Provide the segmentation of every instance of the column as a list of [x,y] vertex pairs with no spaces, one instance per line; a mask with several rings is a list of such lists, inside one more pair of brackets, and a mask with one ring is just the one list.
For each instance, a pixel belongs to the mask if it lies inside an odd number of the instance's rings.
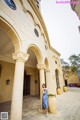
[[38,64],[37,66],[39,70],[40,78],[40,98],[41,110],[42,108],[42,84],[45,83],[45,77],[44,73],[45,65],[43,64]]
[[15,67],[14,80],[13,89],[12,96],[11,111],[11,119],[9,120],[22,120],[22,110],[23,96],[23,85],[24,71],[24,66],[25,60],[26,62],[29,56],[28,54],[21,52],[16,52],[18,53],[13,53],[13,59],[16,60]]
[[[56,112],[56,97],[54,95],[53,84],[54,84],[51,79],[50,70],[48,69],[46,69],[46,82],[48,90],[48,95],[49,93],[48,100],[48,104],[49,112],[53,114],[57,113]],[[51,94],[53,95],[50,95]]]
[[[49,88],[50,76],[50,70],[45,70],[46,74],[46,85],[48,89],[49,92]],[[51,86],[50,85],[50,87],[51,87]]]

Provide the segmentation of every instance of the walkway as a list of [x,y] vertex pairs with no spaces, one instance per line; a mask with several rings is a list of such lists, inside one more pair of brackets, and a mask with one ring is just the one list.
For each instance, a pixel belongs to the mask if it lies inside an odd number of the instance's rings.
[[[21,120],[80,120],[80,88],[70,88],[68,92],[64,93],[61,95],[57,95],[57,113],[56,115],[50,114],[47,116],[44,114],[38,112],[38,110],[40,107],[39,99],[36,97],[26,97],[24,98],[23,111],[23,119]],[[6,103],[6,107],[5,105],[1,105],[0,108],[0,112],[1,110],[6,111],[10,111],[10,103]]]

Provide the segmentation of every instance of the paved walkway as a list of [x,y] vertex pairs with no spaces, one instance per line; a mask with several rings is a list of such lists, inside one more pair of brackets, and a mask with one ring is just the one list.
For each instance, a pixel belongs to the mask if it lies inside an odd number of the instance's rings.
[[[61,95],[57,95],[57,114],[53,115],[55,114],[50,114],[47,116],[44,114],[38,112],[38,111],[40,107],[39,98],[35,97],[26,97],[24,98],[23,111],[23,119],[21,120],[80,120],[80,88],[70,88],[68,92],[64,93]],[[6,103],[6,106],[3,104],[0,105],[0,111],[8,111],[10,115],[10,103]]]

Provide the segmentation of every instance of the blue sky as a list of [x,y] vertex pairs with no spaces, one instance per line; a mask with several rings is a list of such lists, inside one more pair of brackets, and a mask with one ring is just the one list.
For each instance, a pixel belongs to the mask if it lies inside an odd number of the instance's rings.
[[[56,0],[45,0],[41,0],[41,12],[45,22],[47,29],[50,40],[50,42],[53,48],[54,48],[61,53],[61,58],[65,59],[64,60],[68,62],[68,59],[70,55],[75,54],[80,54],[80,34],[78,28],[78,27],[80,24],[79,18],[77,16],[75,12],[73,12],[69,3],[67,4],[56,4],[56,1]],[[61,0],[57,0],[58,1],[59,1]]]

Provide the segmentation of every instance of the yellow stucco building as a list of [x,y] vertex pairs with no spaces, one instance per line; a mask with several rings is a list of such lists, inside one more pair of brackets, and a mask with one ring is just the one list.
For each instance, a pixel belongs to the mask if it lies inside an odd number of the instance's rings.
[[68,68],[63,68],[63,75],[65,86],[70,86],[72,83],[76,88],[79,83],[78,73],[75,71],[76,72],[72,72],[71,68],[66,69]]
[[11,104],[11,120],[22,120],[22,110],[23,96],[30,95],[40,95],[40,100],[42,96],[41,87],[42,87],[42,83],[46,83],[47,89],[48,87],[48,92],[52,94],[57,94],[56,89],[60,87],[62,91],[64,85],[63,76],[60,59],[60,53],[55,50],[55,49],[51,47],[48,35],[44,21],[40,12],[40,0],[13,0],[15,1],[9,0],[0,0],[0,103],[8,101],[12,101]]

